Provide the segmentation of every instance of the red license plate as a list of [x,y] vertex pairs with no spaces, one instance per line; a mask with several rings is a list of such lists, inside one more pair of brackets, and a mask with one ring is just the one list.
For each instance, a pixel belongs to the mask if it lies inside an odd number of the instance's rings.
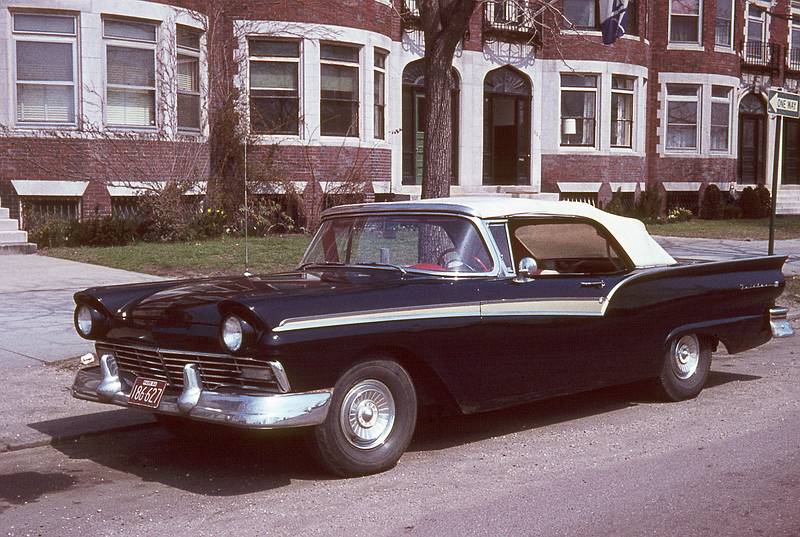
[[131,390],[128,402],[129,404],[149,408],[156,409],[159,405],[167,385],[166,381],[148,379],[137,377]]

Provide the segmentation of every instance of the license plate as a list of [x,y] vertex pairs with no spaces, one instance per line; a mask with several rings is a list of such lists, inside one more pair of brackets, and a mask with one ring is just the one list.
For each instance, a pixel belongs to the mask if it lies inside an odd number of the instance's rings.
[[131,390],[128,402],[129,404],[148,408],[156,409],[159,405],[167,385],[166,381],[148,379],[137,377]]

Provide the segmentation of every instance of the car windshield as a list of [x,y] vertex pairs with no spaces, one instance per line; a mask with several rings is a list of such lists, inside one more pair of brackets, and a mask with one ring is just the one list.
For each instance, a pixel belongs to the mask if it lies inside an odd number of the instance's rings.
[[373,215],[341,217],[325,220],[313,240],[300,266],[317,265],[342,266],[365,265],[393,267],[401,271],[425,271],[471,273],[488,273],[495,267],[492,258],[478,231],[472,222],[464,218],[453,216],[409,215]]

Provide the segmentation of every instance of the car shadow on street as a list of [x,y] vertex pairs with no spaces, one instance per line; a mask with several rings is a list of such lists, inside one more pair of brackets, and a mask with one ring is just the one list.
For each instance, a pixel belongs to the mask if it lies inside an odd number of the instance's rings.
[[[435,418],[420,421],[415,438],[408,451],[428,451],[445,449],[494,437],[547,426],[644,404],[670,404],[657,397],[651,382],[639,382],[632,384],[618,386],[547,399],[527,404],[480,414],[449,416],[443,419]],[[757,380],[762,377],[729,372],[710,371],[705,387],[706,391],[732,382]]]
[[[188,430],[202,432],[193,436],[175,436],[162,427],[148,427],[137,430],[85,437],[77,441],[54,445],[56,449],[72,459],[89,460],[116,471],[137,476],[143,481],[156,483],[197,494],[212,496],[233,496],[283,487],[297,481],[332,479],[314,461],[307,439],[307,431],[241,431],[195,423],[199,426]],[[409,451],[434,451],[532,429],[643,404],[660,404],[647,385],[640,383],[550,399],[506,409],[476,415],[421,419]],[[760,377],[727,372],[712,372],[707,386],[711,389],[731,382],[756,380]]]

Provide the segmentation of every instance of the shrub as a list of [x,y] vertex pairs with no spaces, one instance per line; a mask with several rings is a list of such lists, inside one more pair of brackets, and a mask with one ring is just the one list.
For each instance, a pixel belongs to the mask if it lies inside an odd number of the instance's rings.
[[743,218],[760,218],[761,216],[760,201],[758,195],[753,188],[748,186],[742,192],[739,199],[739,205],[742,211]]
[[725,204],[723,210],[723,219],[737,219],[742,218],[742,208],[735,204]]
[[656,186],[652,186],[641,193],[633,215],[642,220],[653,221],[657,220],[661,214],[662,199],[663,199],[661,194]]
[[759,211],[762,218],[769,217],[771,213],[771,196],[769,190],[763,185],[758,185],[755,190],[755,195],[756,193],[758,199]]
[[233,226],[229,231],[238,234],[244,234],[245,224],[245,215],[247,214],[248,233],[255,236],[265,236],[270,234],[289,233],[297,230],[294,220],[286,213],[281,205],[267,198],[257,197],[251,199],[248,212],[243,206],[239,208],[239,212]]
[[36,243],[41,248],[59,247],[67,245],[68,240],[70,233],[70,222],[62,219],[53,218],[40,221],[29,226],[28,237],[30,242]]
[[633,212],[633,208],[630,202],[622,192],[620,187],[617,191],[612,193],[612,197],[608,204],[604,208],[603,210],[610,213],[623,216],[628,216]]
[[691,210],[684,208],[680,207],[676,207],[669,211],[666,220],[669,223],[686,222],[692,220],[693,214]]
[[722,193],[716,184],[709,184],[705,190],[700,210],[700,218],[704,219],[715,220],[723,218],[724,208],[724,203]]
[[190,232],[196,238],[215,238],[220,237],[225,231],[228,224],[226,214],[223,210],[207,208],[196,215],[190,227]]

